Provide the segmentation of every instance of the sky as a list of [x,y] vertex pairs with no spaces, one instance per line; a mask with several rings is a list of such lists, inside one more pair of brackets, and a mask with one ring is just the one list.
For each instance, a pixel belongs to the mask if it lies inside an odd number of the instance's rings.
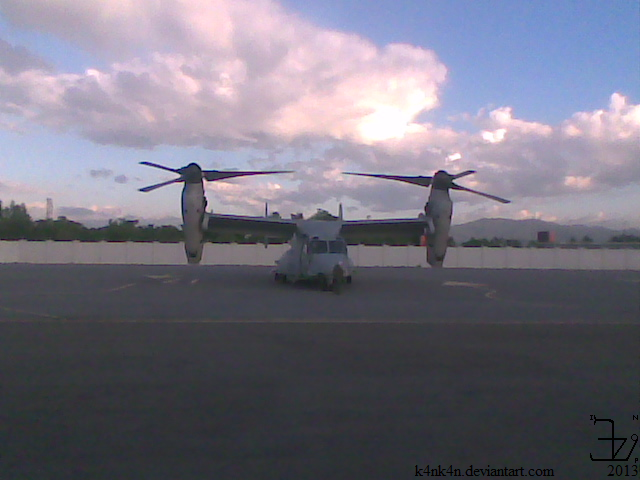
[[205,185],[211,211],[262,216],[267,201],[271,212],[312,214],[320,207],[336,213],[340,202],[348,219],[414,217],[422,210],[429,190],[408,184],[342,175],[343,171],[429,176],[441,168],[454,174],[471,168],[478,173],[460,180],[459,184],[513,200],[508,206],[465,192],[452,192],[455,225],[484,217],[535,218],[562,223],[596,224],[618,228],[640,228],[640,5],[637,0],[477,0],[325,0],[321,2],[291,0],[0,0],[0,201],[25,203],[34,219],[45,217],[46,198],[52,198],[55,213],[92,227],[120,217],[140,219],[143,224],[179,223],[181,185],[176,184],[144,194],[137,189],[174,178],[170,172],[139,165],[142,160],[177,168],[194,161],[207,170],[295,170],[291,174],[242,178]]

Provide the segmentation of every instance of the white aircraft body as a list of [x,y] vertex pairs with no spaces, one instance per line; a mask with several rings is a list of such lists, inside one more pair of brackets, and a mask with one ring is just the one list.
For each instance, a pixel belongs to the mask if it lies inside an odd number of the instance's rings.
[[184,182],[182,197],[182,210],[185,251],[188,263],[197,265],[202,259],[204,230],[260,236],[265,238],[274,237],[289,239],[290,248],[278,261],[274,273],[275,280],[284,282],[313,279],[318,280],[322,287],[338,291],[342,283],[351,283],[354,263],[349,259],[347,243],[351,240],[374,236],[413,238],[427,236],[427,262],[434,267],[442,267],[448,245],[452,211],[449,189],[463,190],[505,203],[510,201],[456,185],[453,180],[474,173],[470,170],[453,176],[441,170],[432,177],[412,177],[375,174],[349,173],[355,175],[396,180],[432,188],[423,214],[411,219],[365,220],[344,221],[341,208],[339,218],[331,220],[305,220],[300,218],[284,219],[272,217],[254,217],[205,213],[207,203],[204,192],[203,180],[213,181],[242,176],[290,172],[284,171],[233,171],[223,172],[215,170],[203,171],[195,162],[177,170],[148,162],[140,162],[146,165],[177,173],[178,178],[140,189],[144,193],[172,183]]
[[369,220],[346,221],[341,218],[326,220],[283,219],[271,217],[251,217],[206,213],[204,219],[204,228],[218,232],[250,234],[263,237],[289,238],[290,248],[278,261],[273,275],[277,281],[318,280],[322,287],[338,291],[342,283],[351,283],[353,272],[353,262],[349,260],[347,242],[366,236],[390,235],[405,238],[416,238],[428,232],[428,224],[424,215],[414,219]]
[[344,281],[351,283],[354,266],[348,255],[347,242],[339,235],[343,222],[316,220],[302,220],[297,223],[297,230],[290,242],[291,247],[278,261],[274,274],[276,280],[282,282],[314,279],[318,280],[323,288],[331,287],[335,290]]

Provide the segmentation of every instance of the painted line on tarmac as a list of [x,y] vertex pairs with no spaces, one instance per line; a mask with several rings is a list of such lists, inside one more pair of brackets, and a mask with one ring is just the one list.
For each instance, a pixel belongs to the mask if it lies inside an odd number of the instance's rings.
[[604,322],[575,320],[556,320],[540,322],[513,321],[489,321],[479,322],[471,320],[429,321],[404,319],[400,320],[339,320],[327,319],[305,320],[282,319],[266,320],[242,319],[70,319],[32,312],[20,311],[0,306],[0,309],[27,314],[39,318],[31,319],[0,319],[0,324],[14,323],[29,324],[138,324],[201,324],[224,325],[323,325],[392,325],[453,326],[457,325],[474,326],[515,326],[538,327],[550,325],[597,326],[625,325],[637,327],[637,323],[633,318],[628,321]]
[[493,300],[498,300],[497,296],[497,292],[499,291],[495,290],[495,289],[490,291],[485,294],[485,297],[490,299]]
[[131,287],[137,285],[134,283],[129,283],[131,284],[126,284],[119,287],[117,287],[106,290],[107,292],[111,292],[120,291]]
[[476,288],[484,288],[488,286],[486,284],[467,282],[449,281],[443,282],[443,286],[465,287]]
[[23,315],[33,316],[38,317],[38,320],[28,320],[14,319],[0,320],[1,323],[12,323],[33,322],[37,322],[52,321],[63,322],[67,320],[63,318],[53,315],[46,314],[24,310],[0,306],[0,309],[11,313],[15,313]]

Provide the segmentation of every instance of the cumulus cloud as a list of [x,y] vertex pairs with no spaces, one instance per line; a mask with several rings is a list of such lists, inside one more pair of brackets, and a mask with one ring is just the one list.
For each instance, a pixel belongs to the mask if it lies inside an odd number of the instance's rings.
[[132,217],[125,215],[120,207],[112,206],[101,206],[95,205],[88,208],[84,207],[68,206],[61,206],[56,209],[57,215],[65,217],[71,220],[79,222],[86,226],[91,227],[101,226],[107,224],[109,220],[120,218],[133,219]]
[[52,67],[47,61],[28,51],[25,47],[19,46],[14,46],[0,38],[0,69],[11,75],[15,75],[28,70],[34,70],[51,71]]
[[[467,185],[508,197],[535,197],[552,196],[578,192],[593,192],[640,182],[640,105],[631,105],[626,97],[616,93],[611,96],[609,107],[589,112],[579,112],[558,125],[547,125],[518,118],[512,108],[502,107],[489,111],[482,111],[470,121],[481,130],[477,133],[451,132],[432,145],[440,146],[442,151],[457,151],[461,157],[452,165],[452,173],[467,169],[478,170],[478,174],[462,181]],[[425,145],[420,135],[393,145],[396,159],[415,153],[416,145]],[[432,154],[422,156],[431,159],[428,164],[435,167]],[[423,169],[415,168],[413,174],[425,174]],[[477,202],[476,197],[464,197]],[[386,147],[390,142],[382,142]],[[425,130],[425,136],[431,133]]]
[[406,44],[393,44],[380,48],[358,36],[318,28],[290,14],[273,1],[225,0],[110,2],[91,0],[62,0],[56,3],[43,0],[4,1],[4,14],[14,23],[44,30],[108,55],[113,61],[107,70],[90,69],[82,74],[61,74],[32,70],[18,74],[5,70],[0,75],[0,87],[12,90],[22,98],[18,104],[6,95],[0,96],[0,103],[12,103],[15,113],[46,126],[77,131],[96,142],[149,148],[161,144],[186,145],[225,148],[235,145],[272,145],[302,137],[345,139],[366,143],[404,136],[416,115],[437,105],[439,90],[446,77],[446,69],[432,51]]
[[[482,112],[472,120],[480,130],[476,133],[460,132],[425,124],[403,140],[391,139],[367,145],[344,141],[333,142],[307,159],[285,162],[277,167],[296,171],[286,188],[265,190],[259,186],[247,186],[245,181],[238,181],[233,188],[213,187],[211,191],[229,208],[250,208],[258,212],[267,200],[282,212],[313,208],[318,205],[341,201],[359,204],[363,210],[386,214],[398,211],[415,212],[421,209],[428,194],[427,190],[420,187],[386,181],[339,175],[343,171],[357,171],[411,175],[431,175],[441,167],[453,174],[468,169],[478,170],[478,174],[460,179],[459,184],[529,205],[544,197],[551,198],[571,194],[594,193],[640,182],[640,106],[632,105],[621,95],[613,94],[609,108],[590,112],[580,112],[558,125],[546,125],[521,119],[510,109]],[[517,214],[483,198],[463,192],[452,192],[455,201],[479,206],[488,204],[482,214]],[[488,143],[485,127],[502,132]],[[607,129],[586,128],[594,122],[607,125]],[[570,127],[579,128],[582,133],[578,136]]]

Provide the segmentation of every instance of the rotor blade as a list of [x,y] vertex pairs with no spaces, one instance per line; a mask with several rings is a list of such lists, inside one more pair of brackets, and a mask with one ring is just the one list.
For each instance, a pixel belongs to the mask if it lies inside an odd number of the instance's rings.
[[451,189],[465,191],[479,195],[496,201],[507,204],[507,203],[511,203],[510,200],[506,200],[506,199],[485,193],[481,192],[465,187],[460,186],[452,183],[451,188],[450,186]]
[[472,170],[469,170],[462,172],[452,176],[452,179],[455,180],[463,177],[468,175],[476,173],[476,171]]
[[181,178],[178,178],[171,180],[139,189],[139,191],[144,192],[148,192],[164,186],[183,181],[183,179]]
[[149,166],[169,171],[180,174],[179,170],[170,168],[165,166],[153,163],[151,162],[143,161],[138,163]]
[[379,174],[371,174],[348,172],[343,172],[344,174],[377,178],[380,178],[394,180],[426,187],[430,186],[432,181],[432,177],[428,176],[402,176]]
[[208,170],[202,172],[204,178],[208,181],[213,181],[222,180],[235,177],[243,176],[262,175],[269,174],[292,173],[292,171],[226,171]]

